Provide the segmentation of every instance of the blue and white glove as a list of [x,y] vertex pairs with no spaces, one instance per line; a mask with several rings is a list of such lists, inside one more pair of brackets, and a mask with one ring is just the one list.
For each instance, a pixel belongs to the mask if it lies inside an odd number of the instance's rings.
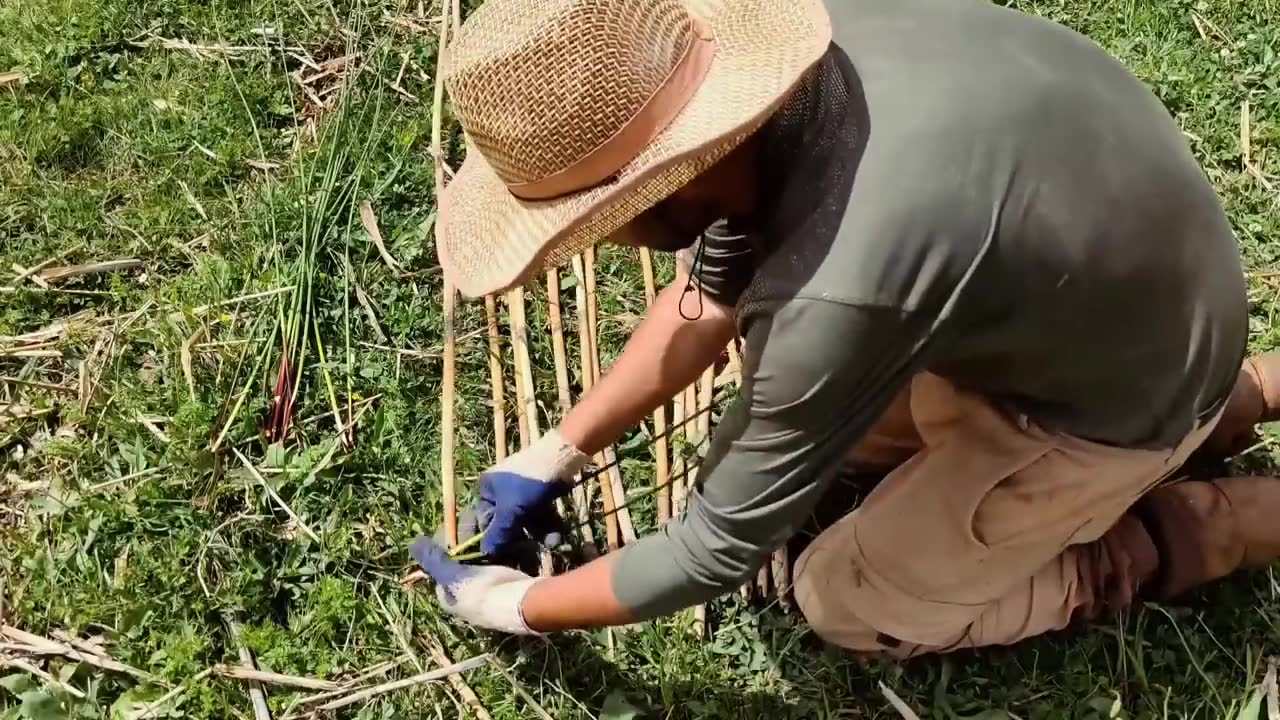
[[555,511],[554,500],[568,494],[572,488],[573,476],[589,462],[589,457],[565,440],[557,429],[552,429],[527,448],[510,456],[480,476],[478,501],[459,518],[459,543],[477,533],[484,532],[479,548],[486,556],[501,561],[517,558],[533,543],[552,549],[560,544],[566,524]]
[[538,579],[511,568],[498,565],[465,565],[450,558],[443,547],[430,539],[419,536],[410,547],[411,553],[426,574],[435,581],[437,597],[446,611],[476,626],[516,635],[540,635],[529,628],[523,617],[521,608],[525,593]]

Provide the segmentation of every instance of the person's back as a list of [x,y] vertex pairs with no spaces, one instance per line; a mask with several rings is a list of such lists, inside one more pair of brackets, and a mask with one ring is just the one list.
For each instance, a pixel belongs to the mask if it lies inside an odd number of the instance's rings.
[[979,0],[912,0],[831,2],[833,41],[847,53],[863,89],[869,126],[843,226],[803,293],[834,285],[913,309],[929,308],[941,314],[925,351],[927,367],[966,388],[1009,399],[1049,428],[1116,445],[1171,446],[1226,397],[1239,369],[1247,334],[1245,287],[1238,253],[1220,203],[1169,114],[1154,95],[1102,49],[1063,26]]

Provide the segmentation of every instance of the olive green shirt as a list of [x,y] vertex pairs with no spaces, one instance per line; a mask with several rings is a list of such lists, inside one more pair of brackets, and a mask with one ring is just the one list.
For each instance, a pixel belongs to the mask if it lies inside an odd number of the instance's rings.
[[1063,26],[979,0],[830,0],[834,42],[826,57],[762,131],[763,204],[752,217],[721,222],[703,234],[693,275],[707,297],[734,308],[745,346],[741,392],[715,433],[686,514],[619,553],[613,577],[618,598],[641,619],[712,599],[740,584],[805,521],[851,449],[913,375],[925,369],[1024,412],[1045,428],[1123,447],[1171,447],[1225,400],[1240,366],[1248,329],[1242,265],[1224,211],[1173,120],[1153,94],[1098,46]]

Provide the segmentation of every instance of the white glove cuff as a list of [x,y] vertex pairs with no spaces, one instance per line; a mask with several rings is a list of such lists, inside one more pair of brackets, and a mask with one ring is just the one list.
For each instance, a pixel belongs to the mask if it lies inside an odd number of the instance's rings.
[[[529,588],[526,586],[525,591],[517,605],[516,610],[516,614],[519,628],[521,633],[526,635],[538,637],[546,637],[545,633],[535,631],[529,627],[524,617],[523,610],[523,599]],[[529,585],[530,588],[538,579],[534,579]]]
[[512,455],[493,469],[508,472],[545,481],[567,481],[591,460],[590,458],[564,439],[557,427],[553,428],[528,447],[521,451]]
[[531,586],[539,580],[507,568],[490,568],[482,571],[477,577],[464,581],[453,589],[455,599],[451,603],[443,587],[437,587],[437,597],[451,612],[474,625],[510,634],[540,636],[544,634],[533,631],[524,620],[522,608],[523,599]]

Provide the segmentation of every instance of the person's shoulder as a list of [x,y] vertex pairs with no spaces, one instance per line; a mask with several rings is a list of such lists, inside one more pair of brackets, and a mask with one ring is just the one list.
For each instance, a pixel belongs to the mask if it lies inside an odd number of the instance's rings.
[[931,135],[947,139],[952,133],[989,134],[1032,130],[1027,118],[1054,112],[1061,123],[1081,120],[1085,112],[1151,112],[1151,93],[1127,68],[1091,39],[1071,28],[1051,20],[983,0],[899,0],[883,2],[833,0],[827,4],[832,15],[834,44],[849,57],[866,96],[873,133],[880,132],[884,138],[926,139]]

